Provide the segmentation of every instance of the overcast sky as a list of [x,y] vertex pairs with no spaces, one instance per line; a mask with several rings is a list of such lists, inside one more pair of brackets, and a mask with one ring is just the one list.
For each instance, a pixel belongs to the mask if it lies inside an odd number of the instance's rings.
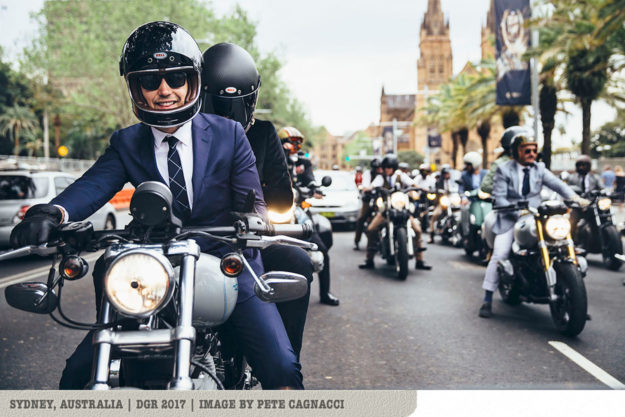
[[[383,84],[387,93],[414,93],[417,89],[416,63],[419,55],[419,28],[427,7],[428,0],[319,0],[313,1],[275,0],[215,0],[213,4],[218,14],[230,12],[236,3],[240,4],[257,24],[257,42],[263,52],[274,51],[283,61],[282,77],[296,97],[304,104],[315,124],[324,125],[334,134],[361,129],[379,120],[379,99]],[[480,31],[485,22],[490,0],[441,0],[443,11],[450,24],[454,74],[459,72],[468,60],[475,61],[480,59]],[[10,55],[17,52],[32,39],[36,26],[29,20],[29,12],[40,9],[44,0],[0,0],[0,27],[4,28],[0,43]],[[581,121],[577,107],[571,106],[574,115],[565,120],[563,116],[559,122],[567,125],[567,134],[561,139],[557,133],[555,140],[566,146],[571,137],[581,137]],[[614,112],[604,106],[594,105],[592,127],[597,127],[614,117]]]

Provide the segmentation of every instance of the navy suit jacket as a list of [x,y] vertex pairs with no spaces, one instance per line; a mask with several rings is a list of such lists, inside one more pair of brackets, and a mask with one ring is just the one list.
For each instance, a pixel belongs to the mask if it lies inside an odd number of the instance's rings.
[[[243,208],[248,191],[253,188],[256,192],[256,210],[264,216],[266,210],[253,152],[240,124],[218,116],[200,113],[192,121],[193,151],[193,168],[192,185],[194,194],[191,215],[185,226],[225,226],[232,225],[231,211],[239,211]],[[104,153],[87,172],[50,202],[66,208],[70,221],[81,221],[88,217],[113,197],[128,181],[135,187],[145,181],[158,181],[165,183],[157,168],[154,149],[154,140],[150,126],[138,124],[114,132]],[[246,300],[253,294],[253,280],[246,270],[239,278],[239,302]],[[231,250],[223,244],[200,239],[196,239],[203,251],[220,257]],[[249,251],[250,262],[257,273],[263,273],[263,268],[258,251]]]

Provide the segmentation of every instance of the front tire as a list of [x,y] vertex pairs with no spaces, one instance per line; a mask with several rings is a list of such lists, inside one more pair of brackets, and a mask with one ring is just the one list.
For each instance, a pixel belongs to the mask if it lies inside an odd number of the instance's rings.
[[604,265],[609,269],[613,271],[617,271],[621,268],[622,262],[614,257],[615,254],[623,254],[623,247],[620,235],[619,234],[614,225],[610,225],[603,230],[604,236],[603,236],[605,248],[602,253]]
[[408,272],[408,268],[407,231],[405,228],[399,228],[396,232],[395,248],[396,252],[396,269],[397,275],[399,280],[405,280],[407,276]]
[[557,282],[554,290],[559,300],[550,303],[550,311],[556,327],[560,332],[567,336],[573,337],[578,335],[584,329],[587,317],[587,294],[581,274],[576,266],[571,263],[565,262],[556,262],[554,266],[557,276]]

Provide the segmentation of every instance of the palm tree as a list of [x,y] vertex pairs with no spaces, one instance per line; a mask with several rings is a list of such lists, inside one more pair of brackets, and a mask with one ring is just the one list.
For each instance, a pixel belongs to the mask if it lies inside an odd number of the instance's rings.
[[19,141],[21,132],[32,133],[34,134],[39,125],[39,121],[31,109],[16,104],[6,109],[4,113],[0,115],[0,131],[3,134],[10,134],[14,141],[14,155],[18,155],[20,147]]

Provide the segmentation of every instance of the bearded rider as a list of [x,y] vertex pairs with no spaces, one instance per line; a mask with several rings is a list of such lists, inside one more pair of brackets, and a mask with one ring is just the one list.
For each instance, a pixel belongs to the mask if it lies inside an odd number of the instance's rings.
[[[498,166],[495,176],[493,190],[493,196],[495,200],[494,206],[506,206],[525,200],[529,201],[529,207],[538,207],[541,202],[541,190],[544,185],[565,198],[576,201],[581,205],[587,205],[588,201],[581,198],[567,185],[545,167],[543,162],[535,162],[538,154],[538,144],[531,130],[523,128],[516,131],[511,140],[511,155],[513,159]],[[493,229],[495,236],[493,252],[487,268],[482,287],[485,291],[483,302],[478,315],[483,318],[490,318],[492,314],[492,300],[493,292],[498,288],[499,276],[497,270],[498,261],[508,259],[514,239],[514,225],[519,216],[518,211],[499,211]]]

